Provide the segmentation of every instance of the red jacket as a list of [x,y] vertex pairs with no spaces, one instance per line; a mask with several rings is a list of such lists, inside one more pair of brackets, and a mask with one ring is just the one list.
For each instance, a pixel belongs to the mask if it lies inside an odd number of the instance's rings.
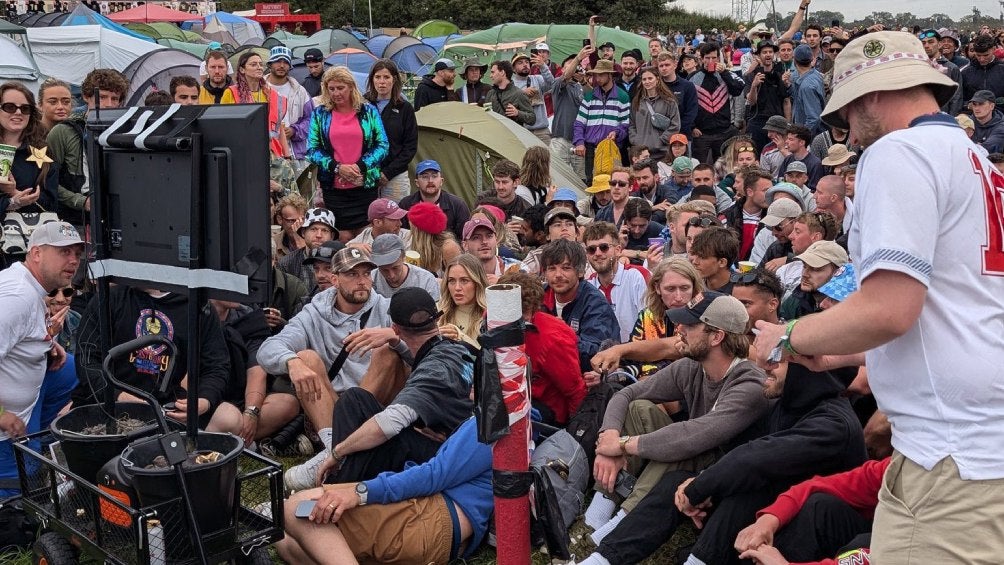
[[579,367],[579,358],[576,333],[558,317],[542,312],[538,312],[533,316],[532,323],[537,331],[528,329],[525,334],[525,349],[532,365],[531,398],[540,402],[552,410],[558,423],[567,423],[570,416],[576,412],[586,393],[586,389]]
[[[796,485],[779,495],[775,502],[757,513],[758,518],[764,514],[774,515],[779,521],[781,528],[794,518],[810,496],[815,493],[825,493],[836,497],[849,505],[866,518],[871,519],[878,503],[878,495],[884,474],[890,463],[890,456],[879,461],[871,460],[852,470],[824,477],[817,476]],[[837,564],[836,560],[826,559],[815,563],[822,565]]]

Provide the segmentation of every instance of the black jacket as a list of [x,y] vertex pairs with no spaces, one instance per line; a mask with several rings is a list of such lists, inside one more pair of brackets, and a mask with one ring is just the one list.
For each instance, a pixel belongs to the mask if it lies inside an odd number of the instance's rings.
[[456,93],[445,86],[441,86],[433,81],[432,75],[426,75],[423,79],[415,91],[414,100],[414,110],[418,111],[424,106],[439,102],[458,100]]
[[[470,218],[470,210],[464,200],[442,189],[437,204],[447,216],[447,228],[455,234],[458,242],[463,240],[462,236],[463,226]],[[399,205],[402,209],[408,210],[416,204],[423,201],[422,196],[420,191],[416,191],[400,200]],[[402,221],[405,228],[410,227],[406,216]]]
[[[783,241],[775,240],[768,248],[758,266],[763,269],[770,260],[782,257],[786,257],[789,261],[793,260],[794,256],[790,241]],[[764,229],[770,229],[765,227]]]
[[963,102],[968,102],[978,90],[990,90],[998,97],[1004,96],[1004,65],[995,59],[985,66],[980,65],[977,60],[973,58],[968,66],[961,71],[963,97]]
[[[388,103],[380,113],[390,146],[387,156],[381,164],[381,172],[389,179],[407,171],[408,165],[417,152],[418,132],[418,127],[414,109],[410,103],[404,100],[400,100],[395,103]],[[369,101],[376,106],[376,100]]]
[[685,490],[690,501],[704,501],[711,496],[713,502],[735,494],[758,491],[783,491],[792,485],[816,475],[827,475],[851,469],[863,463],[867,457],[862,428],[848,400],[841,395],[856,371],[843,370],[838,373],[815,373],[800,365],[789,363],[784,389],[781,397],[765,417],[764,424],[767,434],[735,448],[695,478]]
[[[187,323],[187,296],[171,293],[157,299],[142,291],[123,285],[112,287],[109,298],[111,326],[111,345],[115,346],[147,334],[162,334],[177,345],[178,353],[169,379],[171,383],[164,395],[157,394],[158,400],[163,403],[186,397],[179,383],[187,373],[187,357],[189,334]],[[75,362],[80,383],[73,395],[74,405],[88,404],[102,401],[101,392],[106,384],[101,368],[106,351],[101,350],[98,326],[98,301],[96,297],[89,304],[82,316],[77,336],[78,344]],[[200,313],[202,340],[200,351],[200,376],[198,397],[209,400],[211,413],[223,398],[229,375],[229,355],[218,316],[205,306]],[[146,348],[133,358],[122,358],[112,366],[117,379],[149,392],[155,391],[159,376],[170,360],[167,351]]]

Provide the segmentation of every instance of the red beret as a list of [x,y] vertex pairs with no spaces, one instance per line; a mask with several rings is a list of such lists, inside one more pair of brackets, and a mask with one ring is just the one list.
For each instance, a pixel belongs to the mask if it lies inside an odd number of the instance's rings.
[[408,211],[408,219],[411,226],[433,235],[438,234],[446,229],[447,221],[446,215],[438,205],[425,202],[420,202],[411,207]]

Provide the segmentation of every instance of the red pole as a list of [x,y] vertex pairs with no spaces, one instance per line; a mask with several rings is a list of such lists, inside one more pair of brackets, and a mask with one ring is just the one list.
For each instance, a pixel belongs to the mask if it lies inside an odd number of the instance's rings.
[[[514,347],[501,347],[495,349],[504,400],[509,414],[510,433],[497,441],[493,447],[493,470],[525,472],[529,469],[529,454],[530,430],[528,417],[529,405],[529,395],[525,373],[526,364],[525,345]],[[498,565],[530,565],[530,507],[528,494],[512,499],[495,497],[495,516],[497,559]],[[490,330],[522,319],[521,288],[515,285],[493,285],[486,290],[487,314],[487,325]]]

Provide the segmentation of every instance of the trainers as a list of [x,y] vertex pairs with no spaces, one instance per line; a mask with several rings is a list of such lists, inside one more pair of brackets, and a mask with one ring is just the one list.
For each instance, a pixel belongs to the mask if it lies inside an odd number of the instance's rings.
[[318,486],[317,472],[323,462],[327,459],[328,455],[326,450],[319,453],[309,460],[304,463],[292,467],[285,471],[283,476],[285,488],[287,492],[294,492],[309,489]]
[[313,455],[316,451],[313,442],[304,434],[299,434],[293,444],[293,447],[298,454],[304,456],[308,456]]

